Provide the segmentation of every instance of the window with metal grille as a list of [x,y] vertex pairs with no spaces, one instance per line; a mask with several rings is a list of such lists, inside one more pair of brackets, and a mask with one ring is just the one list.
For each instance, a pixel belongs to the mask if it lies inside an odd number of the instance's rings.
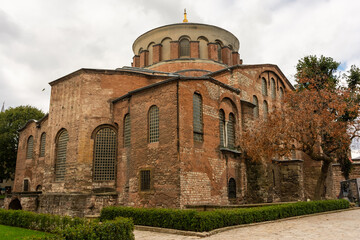
[[229,199],[233,199],[236,198],[236,182],[234,178],[230,178],[229,180],[228,187],[228,197]]
[[190,43],[188,39],[182,39],[179,44],[180,48],[180,57],[190,57]]
[[59,134],[56,143],[56,152],[55,171],[55,180],[58,181],[63,181],[65,176],[66,170],[66,161],[67,149],[67,145],[69,138],[68,133],[64,128]]
[[266,78],[262,78],[262,94],[265,96],[267,96],[267,83],[265,79]]
[[200,94],[194,93],[193,98],[193,124],[194,140],[197,141],[203,141],[203,129],[202,102],[202,98]]
[[131,135],[130,114],[126,114],[124,120],[124,145],[125,147],[129,147],[131,143]]
[[218,61],[222,61],[222,48],[220,43],[215,44],[217,45],[217,49]]
[[159,109],[158,107],[154,105],[155,106],[150,107],[148,115],[149,123],[149,143],[158,142],[159,140]]
[[29,190],[29,180],[27,179],[25,179],[23,185],[23,190],[24,192],[28,192]]
[[225,115],[223,110],[221,109],[220,108],[219,115],[219,119],[220,141],[220,145],[221,147],[225,147]]
[[46,133],[42,133],[40,141],[40,155],[38,156],[43,157],[45,156],[45,149],[46,137]]
[[115,172],[116,150],[116,133],[112,128],[106,127],[101,129],[96,133],[94,147],[94,170],[93,177],[94,181],[107,181],[115,179]]
[[228,148],[234,148],[235,146],[235,118],[233,114],[231,112],[229,115],[229,120],[227,126]]
[[264,100],[263,105],[263,115],[264,119],[267,119],[268,113],[268,105],[267,101]]
[[254,118],[258,118],[259,116],[259,106],[257,97],[254,95],[253,98],[253,104],[256,106],[253,108],[253,112]]
[[149,170],[141,170],[140,173],[140,190],[143,191],[147,191],[151,189],[151,171]]
[[31,136],[28,138],[27,145],[26,159],[31,159],[33,156],[33,151],[34,141],[33,136]]
[[272,77],[270,84],[271,84],[271,95],[272,99],[275,99],[276,97],[276,88],[275,81]]

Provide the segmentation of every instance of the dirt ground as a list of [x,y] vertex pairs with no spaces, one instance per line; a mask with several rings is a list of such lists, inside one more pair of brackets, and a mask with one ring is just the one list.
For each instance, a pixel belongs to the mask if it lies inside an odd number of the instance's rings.
[[301,240],[331,240],[354,239],[360,239],[360,209],[358,208],[354,210],[306,217],[257,225],[244,227],[239,228],[219,233],[208,237],[202,238],[191,236],[186,236],[171,234],[135,230],[134,232],[136,240],[184,240],[193,239],[216,240],[234,239],[259,240]]

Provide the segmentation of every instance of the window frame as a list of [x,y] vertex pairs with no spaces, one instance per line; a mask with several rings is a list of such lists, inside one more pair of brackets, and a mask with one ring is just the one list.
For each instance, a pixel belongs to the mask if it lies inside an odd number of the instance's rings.
[[[194,141],[199,142],[203,142],[204,140],[204,135],[203,112],[203,103],[202,96],[200,93],[196,92],[194,92],[193,97],[193,137]],[[198,102],[199,103],[198,105],[194,105]],[[198,109],[195,109],[196,106]]]
[[267,82],[265,78],[263,77],[261,78],[262,90],[262,95],[264,96],[268,96]]
[[[63,128],[58,133],[56,138],[55,155],[55,164],[54,168],[55,182],[62,182],[65,180],[66,174],[66,168],[68,145],[69,139],[70,141],[69,135],[67,130]],[[59,142],[61,137],[66,133],[67,137],[67,139],[61,140],[65,142],[66,142],[65,146],[66,147],[60,146],[66,150],[60,149],[66,153],[64,153],[64,157],[62,156],[64,159],[63,163],[60,158],[59,160],[59,144],[63,142]],[[61,167],[60,170],[58,164],[62,164],[64,165],[63,169],[64,167],[63,173]]]
[[[160,133],[159,126],[159,115],[160,117],[159,111],[159,107],[155,106],[157,105],[153,105],[149,108],[148,113],[148,143],[152,143],[159,142]],[[151,112],[156,111],[153,113]],[[154,114],[153,116],[151,115]]]
[[[152,169],[141,169],[139,172],[139,192],[148,192],[153,190],[153,174]],[[148,179],[144,179],[142,178],[145,177],[145,172],[149,174],[146,174],[146,177],[148,177]],[[147,180],[149,181],[144,181]]]
[[[27,140],[26,151],[26,159],[31,159],[33,158],[34,146],[34,137],[31,135],[30,135]],[[31,145],[30,143],[31,140]]]
[[[190,46],[190,40],[187,38],[182,38],[181,40],[180,38],[179,45],[179,57],[182,58],[190,58],[191,51]],[[183,45],[183,43],[185,43],[186,41],[186,45]]]
[[40,140],[39,155],[39,157],[45,157],[46,145],[46,132],[43,132],[41,135]]
[[[93,136],[94,140],[93,155],[92,180],[95,182],[107,182],[116,180],[116,171],[117,149],[118,142],[117,135],[117,129],[110,125],[102,125],[96,129]],[[108,136],[97,136],[107,129],[111,130],[113,133],[113,139],[106,139],[104,138]],[[104,152],[101,152],[101,148],[98,149],[98,147],[102,147],[108,150],[110,149],[110,145],[111,143],[113,148],[111,152],[112,162],[109,156],[110,154],[107,152],[104,154]],[[101,137],[105,139],[105,141],[108,145],[101,142],[97,144],[98,138],[100,142]],[[104,174],[104,166],[101,167],[102,164],[107,165],[106,174]],[[105,154],[106,159],[103,158]],[[99,164],[99,168],[97,167]],[[99,159],[96,158],[99,157]]]

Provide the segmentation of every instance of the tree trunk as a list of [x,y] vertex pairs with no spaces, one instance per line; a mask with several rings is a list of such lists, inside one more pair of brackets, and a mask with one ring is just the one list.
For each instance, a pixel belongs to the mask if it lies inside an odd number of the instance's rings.
[[329,169],[331,162],[325,161],[322,162],[321,172],[318,180],[316,185],[314,197],[315,200],[320,200],[325,198],[326,192],[326,180],[328,175]]

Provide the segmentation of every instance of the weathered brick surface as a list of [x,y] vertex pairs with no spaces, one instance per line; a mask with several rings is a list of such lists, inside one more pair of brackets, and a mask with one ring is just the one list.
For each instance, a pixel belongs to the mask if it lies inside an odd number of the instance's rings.
[[[14,191],[18,192],[4,201],[7,208],[11,200],[18,198],[25,209],[41,212],[82,216],[97,214],[105,205],[122,205],[142,207],[170,207],[183,208],[188,205],[209,204],[221,205],[246,203],[301,200],[312,197],[321,165],[302,155],[303,162],[291,161],[273,163],[269,160],[254,162],[245,160],[239,145],[240,134],[247,122],[253,120],[253,96],[257,97],[259,105],[259,117],[264,115],[264,101],[268,102],[269,112],[281,104],[279,97],[280,86],[287,92],[293,89],[277,66],[268,64],[262,65],[241,65],[227,67],[232,64],[240,64],[239,54],[225,45],[222,49],[222,59],[218,59],[217,45],[211,42],[207,45],[208,59],[199,59],[199,41],[190,41],[190,58],[179,58],[179,41],[170,41],[170,59],[162,61],[162,45],[157,43],[150,48],[151,52],[144,50],[133,58],[133,66],[143,68],[143,70],[126,68],[115,70],[82,69],[51,83],[52,87],[49,112],[49,116],[39,123],[32,122],[21,132],[18,155]],[[116,178],[110,181],[93,181],[94,137],[96,130],[102,126],[111,126],[117,133]],[[67,129],[69,137],[67,152],[65,180],[55,182],[56,139],[61,129]],[[235,117],[235,145],[230,149],[220,146],[219,112],[221,108],[224,112],[226,125],[231,112]],[[193,118],[193,93],[201,94],[202,105],[203,141],[194,141]],[[149,143],[148,138],[149,121],[148,112],[152,105],[159,107],[159,142]],[[150,170],[151,175],[150,190],[144,191],[140,189],[140,170]],[[124,116],[130,113],[131,145],[124,147]],[[29,135],[34,136],[34,155],[32,159],[26,159],[26,145]],[[45,157],[39,158],[40,137],[43,132],[47,133]],[[22,194],[24,178],[30,181],[30,191],[35,191],[40,185],[43,193]],[[228,185],[230,177],[234,179],[236,184],[236,198],[229,199]],[[270,79],[276,80],[276,99],[271,98]],[[330,177],[328,181],[328,195],[333,194],[333,184],[337,181]],[[261,78],[266,79],[268,94],[263,96]],[[331,170],[334,175],[339,176],[335,167]]]

